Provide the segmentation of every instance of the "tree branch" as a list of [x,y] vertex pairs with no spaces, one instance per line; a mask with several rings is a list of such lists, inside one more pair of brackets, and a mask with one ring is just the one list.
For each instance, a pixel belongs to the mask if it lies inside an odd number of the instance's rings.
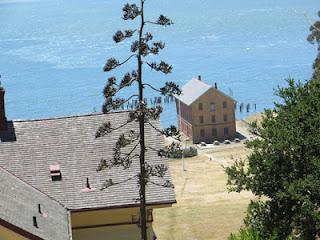
[[306,19],[311,26],[312,27],[314,27],[312,28],[320,32],[320,28],[316,27],[318,26],[315,26],[314,22],[313,24],[312,22],[308,16],[306,12],[303,13],[303,14]]
[[172,66],[168,64],[163,61],[162,60],[159,64],[154,62],[152,63],[150,63],[146,62],[148,66],[152,69],[157,70],[155,71],[160,71],[165,74],[171,73],[173,67]]
[[145,21],[145,24],[149,24],[160,25],[159,23],[151,21]]
[[101,186],[100,190],[103,190],[115,185],[117,185],[125,183],[137,177],[138,177],[138,175],[134,175],[134,176],[128,178],[122,181],[116,182],[115,182],[111,179],[106,180],[102,187]]
[[156,22],[152,21],[146,21],[143,23],[156,24],[154,25],[169,26],[173,24],[173,22],[171,20],[163,15],[160,15],[157,21]]
[[162,92],[158,89],[147,83],[145,83],[141,85],[146,86],[147,86],[151,88],[151,89],[160,93]]
[[153,177],[163,178],[168,170],[168,167],[163,164],[154,165],[152,166],[148,164],[146,164],[146,178]]
[[135,4],[128,4],[127,2],[123,8],[123,19],[126,20],[134,20],[137,16],[141,15],[141,9]]
[[173,125],[169,127],[164,129],[160,129],[154,126],[151,122],[147,122],[150,126],[162,135],[166,136],[167,137],[171,137],[178,141],[181,141],[181,137],[180,133],[174,125],[173,127]]
[[122,124],[117,127],[113,128],[111,126],[111,122],[107,122],[101,125],[98,130],[97,129],[96,135],[95,137],[97,138],[102,137],[112,132],[113,131],[120,129],[128,124],[132,122],[132,120],[128,119],[126,123]]
[[111,111],[112,110],[116,110],[120,108],[121,106],[129,101],[134,97],[138,97],[138,95],[136,94],[134,94],[129,97],[130,98],[125,99],[121,98],[118,98],[114,100],[110,97],[106,98],[105,103],[104,103],[102,111],[105,113],[107,113]]
[[120,30],[119,30],[114,34],[113,39],[116,43],[118,43],[124,40],[133,36],[133,34],[138,30],[134,29],[136,30],[126,30],[123,32]]
[[167,180],[162,184],[157,183],[150,180],[147,182],[157,186],[169,188],[173,188],[174,190],[174,185],[168,180]]
[[[121,153],[124,154],[127,156],[129,156],[135,151],[139,144],[139,142],[137,142],[134,147],[133,147],[129,153]],[[140,156],[137,154],[133,155],[136,156]]]
[[120,63],[117,59],[113,58],[108,59],[103,69],[104,72],[108,72],[124,64],[129,61],[132,57],[136,56],[137,55],[133,54],[124,61]]

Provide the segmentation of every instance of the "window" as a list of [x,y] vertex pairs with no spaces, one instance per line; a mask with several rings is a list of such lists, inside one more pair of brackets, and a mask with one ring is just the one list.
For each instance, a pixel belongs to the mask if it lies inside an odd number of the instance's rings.
[[215,128],[213,128],[212,131],[212,136],[215,137],[219,134],[217,134],[217,129]]
[[200,130],[200,135],[201,137],[205,137],[205,130],[203,129]]
[[225,122],[228,121],[228,115],[226,114],[224,114],[224,120]]
[[216,123],[216,120],[215,115],[212,115],[211,117],[211,121],[212,123]]
[[210,105],[210,110],[211,112],[216,110],[216,107],[214,102],[211,102]]
[[201,124],[204,123],[204,119],[203,116],[200,116],[199,119],[199,121]]
[[229,128],[225,127],[227,128],[224,128],[224,135],[227,136],[229,135]]
[[227,108],[227,102],[225,100],[223,103],[223,107],[224,109]]
[[203,109],[203,104],[201,103],[200,102],[198,106],[200,111],[204,110]]

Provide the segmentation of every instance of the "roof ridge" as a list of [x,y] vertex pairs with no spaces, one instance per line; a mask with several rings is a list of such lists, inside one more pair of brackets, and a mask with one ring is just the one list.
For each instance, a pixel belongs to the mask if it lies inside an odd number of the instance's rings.
[[212,86],[207,83],[203,81],[198,79],[199,78],[193,78],[190,80],[195,80],[204,85],[205,86],[211,88],[209,87],[214,87]]
[[207,83],[203,81],[196,78],[192,78],[192,80],[198,80],[196,81],[200,82],[205,86],[209,88],[208,90],[211,89],[211,88],[227,97],[236,102],[236,100],[232,97],[227,94],[221,90],[217,88],[213,87],[215,86],[210,85]]
[[133,110],[120,110],[118,111],[107,113],[100,112],[84,114],[74,115],[66,116],[50,117],[46,118],[32,119],[18,119],[12,121],[14,122],[28,122],[45,121],[55,120],[64,119],[77,118],[93,116],[102,115],[112,114],[116,114],[128,112],[130,112]]
[[45,193],[36,187],[35,187],[24,180],[18,176],[12,173],[6,169],[0,166],[0,170],[4,171],[5,172],[14,177],[23,183],[32,188],[43,195],[47,196],[47,197],[61,205],[61,206],[67,210],[69,209],[63,204],[59,201],[51,196]]

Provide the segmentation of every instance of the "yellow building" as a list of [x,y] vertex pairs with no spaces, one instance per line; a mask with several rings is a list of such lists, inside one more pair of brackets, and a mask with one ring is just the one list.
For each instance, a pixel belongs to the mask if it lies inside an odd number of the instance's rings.
[[182,92],[180,96],[176,96],[177,117],[179,130],[192,139],[194,143],[198,143],[202,142],[211,143],[216,140],[221,141],[228,139],[231,140],[235,138],[236,134],[235,107],[236,101],[229,96],[218,90],[217,85],[214,87],[203,82],[200,76],[198,78],[194,78],[185,84],[182,88]]
[[[103,159],[109,160],[113,158],[114,147],[120,134],[139,129],[137,122],[130,122],[122,128],[104,137],[95,138],[96,131],[103,123],[110,122],[117,127],[127,122],[129,113],[128,111],[106,114],[93,114],[89,115],[46,119],[6,122],[3,100],[0,97],[0,167],[13,174],[32,188],[38,189],[48,200],[47,204],[59,204],[59,211],[64,210],[56,217],[68,216],[65,221],[61,221],[62,227],[68,226],[70,230],[66,232],[55,229],[53,222],[47,222],[47,228],[42,227],[42,218],[37,218],[38,228],[34,229],[33,218],[29,216],[39,203],[31,188],[27,201],[18,193],[14,197],[18,200],[33,203],[31,213],[28,212],[26,224],[31,224],[31,230],[22,224],[19,228],[27,232],[37,230],[45,233],[35,238],[21,235],[27,239],[51,239],[96,240],[140,240],[139,217],[139,188],[137,176],[139,172],[139,157],[134,157],[130,168],[116,167],[97,172],[98,163]],[[156,184],[148,184],[146,196],[148,209],[147,214],[149,240],[157,239],[152,227],[153,218],[152,213],[154,208],[169,207],[176,202],[173,189],[160,186],[166,181],[172,180],[168,171],[163,179],[154,177],[150,180]],[[162,148],[163,140],[152,127],[146,125],[146,141],[151,149]],[[158,156],[157,152],[151,150],[146,152],[146,162],[150,165],[167,165],[166,159]],[[6,227],[1,220],[3,218],[0,213],[0,239],[21,239],[8,237],[15,232]],[[107,179],[111,179],[115,182],[122,183],[103,190],[100,190]],[[0,202],[10,204],[9,200],[0,194]],[[16,213],[11,212],[12,218],[20,218]],[[155,121],[153,125],[160,126],[159,121]],[[61,238],[57,238],[53,233],[59,233]],[[18,206],[13,201],[11,208]],[[15,226],[14,220],[11,225]]]

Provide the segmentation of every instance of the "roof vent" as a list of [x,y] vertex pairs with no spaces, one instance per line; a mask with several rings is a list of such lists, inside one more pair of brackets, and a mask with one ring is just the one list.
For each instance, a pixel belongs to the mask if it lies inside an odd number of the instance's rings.
[[83,192],[90,192],[96,190],[96,188],[91,188],[89,181],[89,179],[87,176],[86,181],[85,188],[80,191]]
[[5,106],[4,99],[5,91],[3,87],[1,86],[1,82],[0,85],[0,131],[6,131],[8,129],[8,125],[6,116],[5,111]]
[[52,181],[57,181],[61,180],[62,176],[60,168],[60,165],[58,164],[53,164],[55,165],[51,165],[49,166],[50,174],[50,175],[52,179]]
[[41,214],[42,214],[41,208],[41,204],[38,204],[38,213]]
[[36,216],[33,216],[33,226],[37,228],[38,228],[37,220]]

